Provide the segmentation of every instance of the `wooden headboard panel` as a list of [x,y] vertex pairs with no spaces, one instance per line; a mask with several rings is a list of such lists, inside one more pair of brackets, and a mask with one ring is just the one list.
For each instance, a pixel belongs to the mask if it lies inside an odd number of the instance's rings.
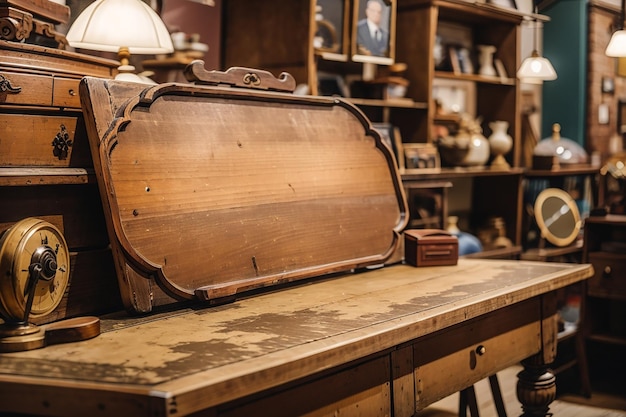
[[205,300],[216,302],[253,289],[384,262],[394,252],[407,221],[406,202],[392,153],[359,110],[343,100],[327,97],[296,96],[286,93],[227,87],[184,84],[145,85],[86,77],[81,84],[81,95],[95,167],[113,249],[122,296],[130,312],[150,312],[155,305],[187,300]]

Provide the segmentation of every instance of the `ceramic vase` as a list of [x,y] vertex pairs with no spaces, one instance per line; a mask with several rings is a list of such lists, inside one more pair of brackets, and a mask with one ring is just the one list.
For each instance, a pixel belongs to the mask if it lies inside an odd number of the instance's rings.
[[479,62],[480,66],[478,74],[490,77],[498,76],[493,62],[493,56],[496,51],[496,47],[492,45],[478,45],[477,47],[479,50]]
[[511,137],[507,132],[509,124],[505,121],[494,121],[488,124],[492,132],[488,139],[491,153],[494,157],[491,164],[491,168],[502,169],[508,169],[511,167],[503,156],[511,150],[513,141]]
[[468,133],[462,134],[456,136],[457,143],[463,148],[468,151],[458,165],[467,167],[474,166],[482,166],[486,164],[490,155],[490,148],[488,140],[480,133],[476,132],[472,132]]

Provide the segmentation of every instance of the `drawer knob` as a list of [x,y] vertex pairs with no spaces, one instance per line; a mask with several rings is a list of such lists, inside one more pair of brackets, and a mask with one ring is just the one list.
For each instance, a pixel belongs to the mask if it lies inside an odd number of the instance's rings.
[[611,266],[608,265],[604,267],[603,273],[603,277],[608,278],[610,278],[612,271],[612,270]]
[[486,349],[485,346],[481,345],[479,345],[476,349],[476,353],[480,356],[484,355],[486,353]]
[[75,96],[76,94],[76,93],[74,89],[70,89],[68,92],[69,95],[71,96]]

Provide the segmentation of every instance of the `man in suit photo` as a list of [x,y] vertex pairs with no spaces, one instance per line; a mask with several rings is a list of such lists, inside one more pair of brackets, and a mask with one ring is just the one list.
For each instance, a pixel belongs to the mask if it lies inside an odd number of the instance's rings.
[[366,18],[359,20],[357,27],[357,49],[359,54],[377,56],[388,56],[389,38],[389,32],[381,26],[383,11],[383,3],[379,0],[368,0],[366,4],[365,14]]

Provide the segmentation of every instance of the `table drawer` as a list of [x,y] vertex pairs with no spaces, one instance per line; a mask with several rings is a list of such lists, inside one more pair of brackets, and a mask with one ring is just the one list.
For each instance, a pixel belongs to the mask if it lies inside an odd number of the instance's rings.
[[462,331],[442,331],[435,337],[430,337],[413,345],[416,410],[420,410],[436,401],[475,383],[501,370],[505,364],[512,365],[540,351],[542,345],[540,311],[540,303],[536,299],[521,304],[508,307],[510,314],[489,315],[481,319],[473,320],[461,325]]
[[590,262],[594,268],[594,276],[588,282],[588,293],[591,295],[613,297],[626,297],[626,255],[606,252],[591,252],[588,257]]
[[72,167],[91,167],[92,163],[83,120],[81,114],[68,112],[64,115],[55,116],[43,114],[0,114],[0,140],[2,148],[0,155],[0,166],[9,167],[23,166]]
[[1,85],[0,92],[0,104],[34,105],[39,106],[52,106],[53,100],[53,80],[52,76],[27,74],[0,71],[0,81]]
[[76,79],[54,77],[53,98],[53,106],[76,108],[80,109],[81,107],[78,87],[80,80]]
[[260,415],[270,415],[274,417],[309,416],[340,416],[344,417],[391,416],[390,362],[388,356],[384,356],[318,379],[310,379],[306,382],[291,384],[290,388],[282,390],[266,392],[254,397],[232,402],[219,407],[213,412],[207,412],[202,415],[225,417],[246,417]]

